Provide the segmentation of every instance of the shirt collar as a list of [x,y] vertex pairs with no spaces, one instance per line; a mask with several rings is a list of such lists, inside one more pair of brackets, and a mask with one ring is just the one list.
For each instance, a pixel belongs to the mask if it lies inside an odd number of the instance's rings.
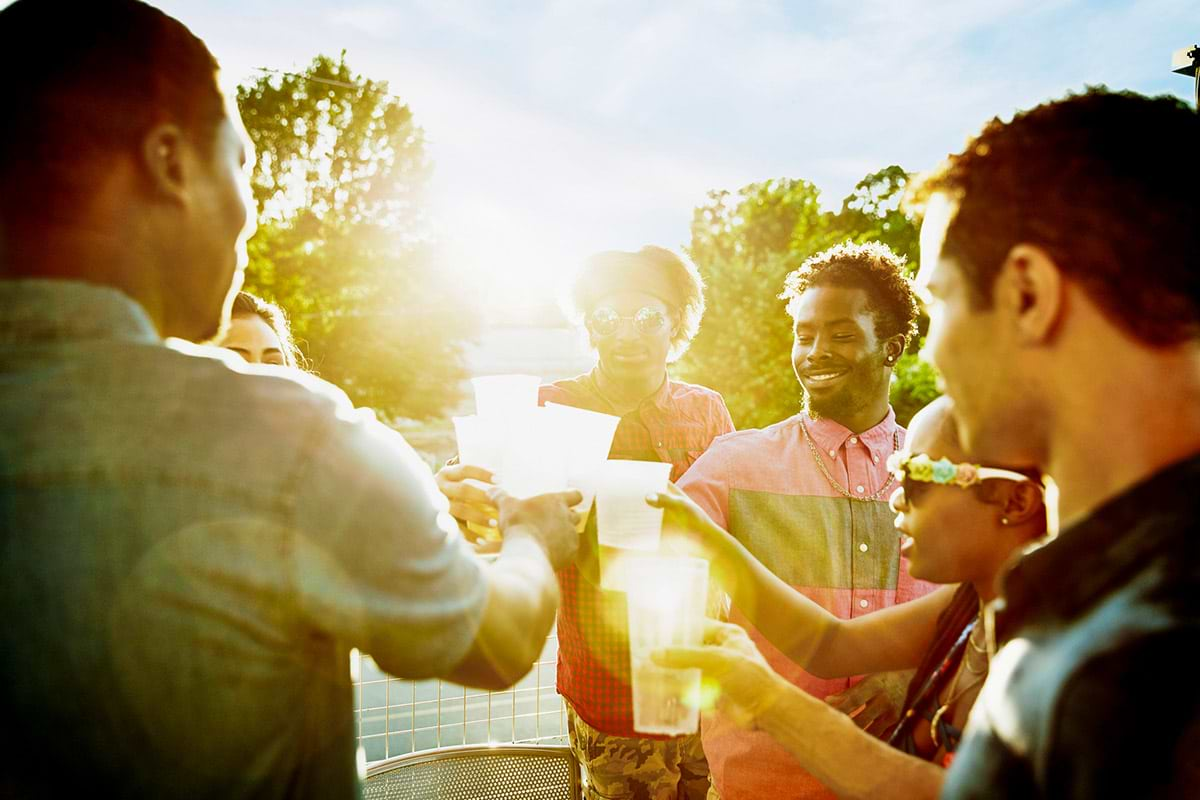
[[1028,617],[1043,610],[1065,615],[1077,614],[1157,560],[1175,557],[1194,529],[1194,516],[1197,510],[1195,487],[1200,480],[1200,454],[1163,470],[1115,498],[1045,544],[1024,555],[1003,578],[1004,620],[1006,633],[1010,633]]
[[22,279],[18,280],[0,280],[0,343],[22,344],[40,342],[107,339],[146,342],[161,342],[160,338],[145,310],[128,296],[110,287],[64,280]]
[[881,464],[892,454],[895,442],[894,436],[898,429],[894,411],[889,405],[887,414],[881,422],[866,431],[856,434],[840,423],[828,418],[814,418],[806,413],[803,416],[810,434],[818,448],[826,452],[835,452],[844,446],[851,437],[855,437],[866,446],[873,456],[878,457]]
[[[649,405],[665,413],[670,411],[671,407],[672,392],[670,378],[664,374],[664,378],[658,389],[651,395],[641,401],[638,406],[639,411]],[[601,390],[597,378],[600,368],[598,364],[586,375],[587,385],[590,391],[607,405],[610,413],[614,407]]]

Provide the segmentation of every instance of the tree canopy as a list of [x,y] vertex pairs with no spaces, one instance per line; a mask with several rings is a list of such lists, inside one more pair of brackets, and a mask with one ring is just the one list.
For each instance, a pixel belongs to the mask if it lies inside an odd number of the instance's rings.
[[[798,410],[802,391],[791,367],[791,321],[778,297],[787,274],[810,256],[841,241],[881,241],[909,260],[910,275],[916,268],[918,253],[918,228],[898,207],[908,176],[899,166],[891,166],[862,178],[837,212],[821,211],[819,189],[805,180],[781,179],[751,184],[735,192],[710,191],[707,204],[694,209],[689,254],[707,281],[707,312],[701,330],[677,369],[682,377],[721,391],[739,428],[761,427],[786,418]],[[894,370],[891,400],[902,423],[938,394],[933,369],[916,356],[921,342],[913,342]]]
[[318,55],[301,74],[266,74],[239,89],[238,100],[243,120],[257,152],[252,184],[259,211],[259,230],[250,242],[246,289],[280,304],[292,319],[294,331],[314,370],[346,391],[357,404],[374,406],[386,416],[431,418],[456,402],[465,373],[462,356],[464,342],[476,331],[472,315],[462,313],[450,280],[436,268],[425,215],[424,193],[431,170],[422,132],[407,105],[388,92],[388,84],[356,75],[343,56],[338,59]]

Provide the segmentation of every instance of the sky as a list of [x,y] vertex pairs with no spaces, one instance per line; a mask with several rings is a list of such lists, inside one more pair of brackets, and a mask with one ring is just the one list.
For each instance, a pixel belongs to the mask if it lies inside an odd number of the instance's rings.
[[205,39],[232,80],[254,78],[256,68],[301,69],[315,54],[345,52],[352,70],[388,82],[424,130],[434,164],[432,208],[439,236],[458,268],[497,302],[535,302],[588,253],[603,249],[635,249],[650,243],[679,249],[688,243],[691,215],[711,191],[779,177],[804,178],[820,187],[824,205],[835,208],[861,177],[892,163],[913,171],[930,168],[991,119],[1092,84],[1192,98],[1191,80],[1170,72],[1171,52],[1200,41],[1197,0],[1147,0],[1140,2],[1057,0],[857,0],[853,2],[773,2],[769,0],[555,0],[521,3],[433,0],[367,2],[320,0],[157,0],[158,5]]

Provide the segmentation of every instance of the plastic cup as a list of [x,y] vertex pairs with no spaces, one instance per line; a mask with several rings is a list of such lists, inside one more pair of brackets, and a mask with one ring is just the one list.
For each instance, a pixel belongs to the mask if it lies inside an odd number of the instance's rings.
[[506,422],[510,432],[501,467],[501,487],[510,495],[521,498],[567,490],[567,455],[555,417],[544,409],[535,407],[531,410],[510,416]]
[[657,649],[675,646],[699,646],[703,639],[709,568],[708,562],[700,558],[643,556],[630,563],[627,600],[632,682],[633,726],[636,731],[649,734],[676,735],[695,733],[698,728],[699,717],[701,669],[666,669],[653,663],[649,656]]
[[[452,418],[456,434],[459,462],[463,464],[482,467],[496,473],[503,464],[509,436],[509,427],[498,421],[473,415]],[[500,538],[498,531],[469,521],[466,527],[477,535],[494,542]],[[484,489],[486,487],[480,481],[468,480]]]
[[598,551],[601,587],[613,591],[624,591],[628,581],[628,566],[639,556],[657,551],[661,536],[663,511],[646,504],[646,494],[666,491],[671,464],[652,462],[608,460],[596,472],[596,494]]
[[471,379],[474,390],[477,416],[496,418],[506,418],[533,410],[538,407],[538,388],[541,378],[531,375],[497,375],[478,377]]
[[482,467],[493,472],[499,471],[504,461],[510,430],[509,426],[500,421],[474,415],[452,418],[456,434],[459,463]]
[[549,403],[544,407],[559,430],[561,445],[566,450],[566,476],[568,487],[580,490],[583,497],[581,503],[576,507],[581,513],[581,524],[585,523],[596,494],[599,471],[607,460],[612,444],[612,440],[620,421],[620,417],[557,404]]

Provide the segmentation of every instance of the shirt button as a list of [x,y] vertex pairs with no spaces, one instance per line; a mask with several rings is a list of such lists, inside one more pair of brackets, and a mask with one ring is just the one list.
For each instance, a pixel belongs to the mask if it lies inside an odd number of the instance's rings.
[[857,492],[861,494],[865,492],[865,489],[863,485],[858,485],[855,487]]
[[834,450],[830,450],[829,453],[830,457],[836,457],[836,451]]
[[876,455],[874,455],[873,458],[874,463],[879,463],[880,458]]
[[868,607],[868,601],[865,599],[861,599],[859,602],[859,606],[864,609]]
[[657,444],[658,447],[663,447],[663,442],[661,441],[660,440]]
[[857,437],[853,436],[849,438],[849,443],[852,445],[857,444],[858,440],[857,441]]
[[869,550],[868,544],[862,542],[859,546],[859,550],[864,553],[865,553]]

